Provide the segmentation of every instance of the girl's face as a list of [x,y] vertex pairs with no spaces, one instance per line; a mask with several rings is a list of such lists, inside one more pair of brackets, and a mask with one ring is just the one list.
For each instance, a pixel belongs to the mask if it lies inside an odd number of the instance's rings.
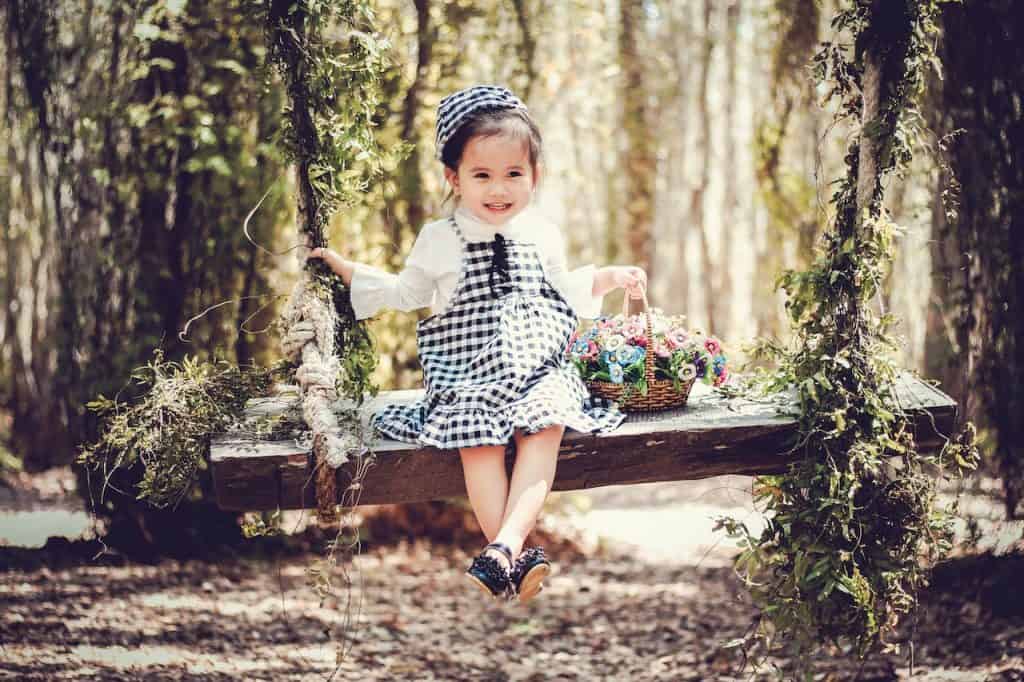
[[445,175],[460,203],[482,221],[495,226],[502,225],[523,210],[529,203],[537,181],[530,159],[526,141],[503,135],[473,137],[466,143],[457,172],[445,167]]

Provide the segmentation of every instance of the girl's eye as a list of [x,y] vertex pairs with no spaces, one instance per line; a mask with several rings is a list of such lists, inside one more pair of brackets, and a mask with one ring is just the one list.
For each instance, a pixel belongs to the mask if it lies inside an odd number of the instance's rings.
[[510,172],[510,176],[514,177],[518,177],[522,175],[522,173],[523,172],[515,170],[517,171],[512,171]]
[[485,173],[481,173],[474,174],[474,178],[479,179],[487,179],[489,174]]

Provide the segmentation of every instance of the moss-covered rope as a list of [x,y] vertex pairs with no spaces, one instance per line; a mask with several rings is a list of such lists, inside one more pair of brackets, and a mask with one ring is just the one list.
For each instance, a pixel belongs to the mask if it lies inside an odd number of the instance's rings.
[[[284,79],[289,101],[281,137],[287,156],[295,163],[299,231],[308,247],[325,246],[324,226],[340,205],[358,200],[373,174],[379,173],[384,157],[373,136],[373,114],[380,96],[379,87],[387,44],[374,32],[372,11],[368,2],[337,2],[306,0],[270,0],[265,8],[269,60],[277,66]],[[376,360],[368,334],[355,320],[347,294],[321,263],[305,266],[305,249],[297,253],[304,268],[283,315],[285,352],[299,363],[295,375],[302,392],[303,414],[312,431],[317,471],[318,518],[325,523],[337,522],[336,468],[366,450],[358,437],[341,431],[333,411],[339,384],[344,392],[361,404]],[[342,31],[340,40],[328,39],[324,30],[330,25]]]
[[895,346],[887,331],[892,320],[871,307],[893,250],[894,228],[882,206],[884,177],[908,163],[917,134],[915,103],[931,63],[938,0],[858,0],[842,7],[831,22],[838,41],[825,43],[815,58],[816,74],[840,101],[840,115],[860,124],[846,156],[847,171],[833,197],[836,224],[825,236],[819,259],[805,272],[786,272],[781,281],[796,342],[791,350],[765,342],[756,350],[777,361],[777,370],[759,374],[756,385],[769,391],[796,386],[801,408],[801,438],[797,446],[806,456],[785,475],[757,478],[754,497],[765,506],[766,527],[758,537],[730,517],[720,521],[744,548],[735,565],[762,611],[756,631],[736,642],[758,661],[778,648],[787,651],[809,675],[809,654],[824,644],[851,645],[861,657],[884,642],[902,615],[911,610],[931,564],[950,549],[951,514],[937,508],[934,477],[926,474],[926,467],[937,465],[940,472],[973,467],[978,455],[970,442],[950,443],[936,458],[919,453],[893,390],[896,370],[889,355]]

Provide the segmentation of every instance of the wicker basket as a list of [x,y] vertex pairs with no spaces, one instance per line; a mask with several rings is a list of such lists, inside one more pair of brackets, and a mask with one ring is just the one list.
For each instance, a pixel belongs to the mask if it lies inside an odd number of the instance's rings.
[[[667,379],[655,379],[653,325],[645,290],[641,288],[646,324],[646,338],[648,342],[644,365],[648,391],[645,396],[635,387],[631,389],[629,397],[623,400],[622,396],[626,390],[626,385],[603,381],[585,381],[592,394],[616,401],[624,411],[655,411],[684,406],[687,402],[692,386],[697,379],[693,378],[682,382],[678,392],[674,387],[674,381]],[[627,318],[629,309],[629,296],[625,295],[623,303],[623,316]]]

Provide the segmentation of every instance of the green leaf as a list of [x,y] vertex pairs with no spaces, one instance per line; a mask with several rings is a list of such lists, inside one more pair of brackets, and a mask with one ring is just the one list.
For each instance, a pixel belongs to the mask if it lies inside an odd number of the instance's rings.
[[217,138],[212,129],[206,126],[200,126],[197,130],[197,139],[200,144],[208,146],[213,146],[217,144]]
[[207,166],[222,176],[229,177],[231,176],[231,169],[227,161],[221,156],[217,155],[210,158],[207,162]]
[[176,69],[176,65],[171,59],[160,57],[153,57],[148,60],[151,67],[167,71],[173,71]]
[[156,40],[160,34],[160,28],[152,24],[140,22],[134,25],[133,36],[142,41]]
[[167,12],[171,17],[181,14],[187,4],[187,0],[164,0],[164,5]]
[[225,69],[241,76],[248,75],[248,70],[240,63],[233,59],[220,59],[213,62],[213,66],[217,68]]

